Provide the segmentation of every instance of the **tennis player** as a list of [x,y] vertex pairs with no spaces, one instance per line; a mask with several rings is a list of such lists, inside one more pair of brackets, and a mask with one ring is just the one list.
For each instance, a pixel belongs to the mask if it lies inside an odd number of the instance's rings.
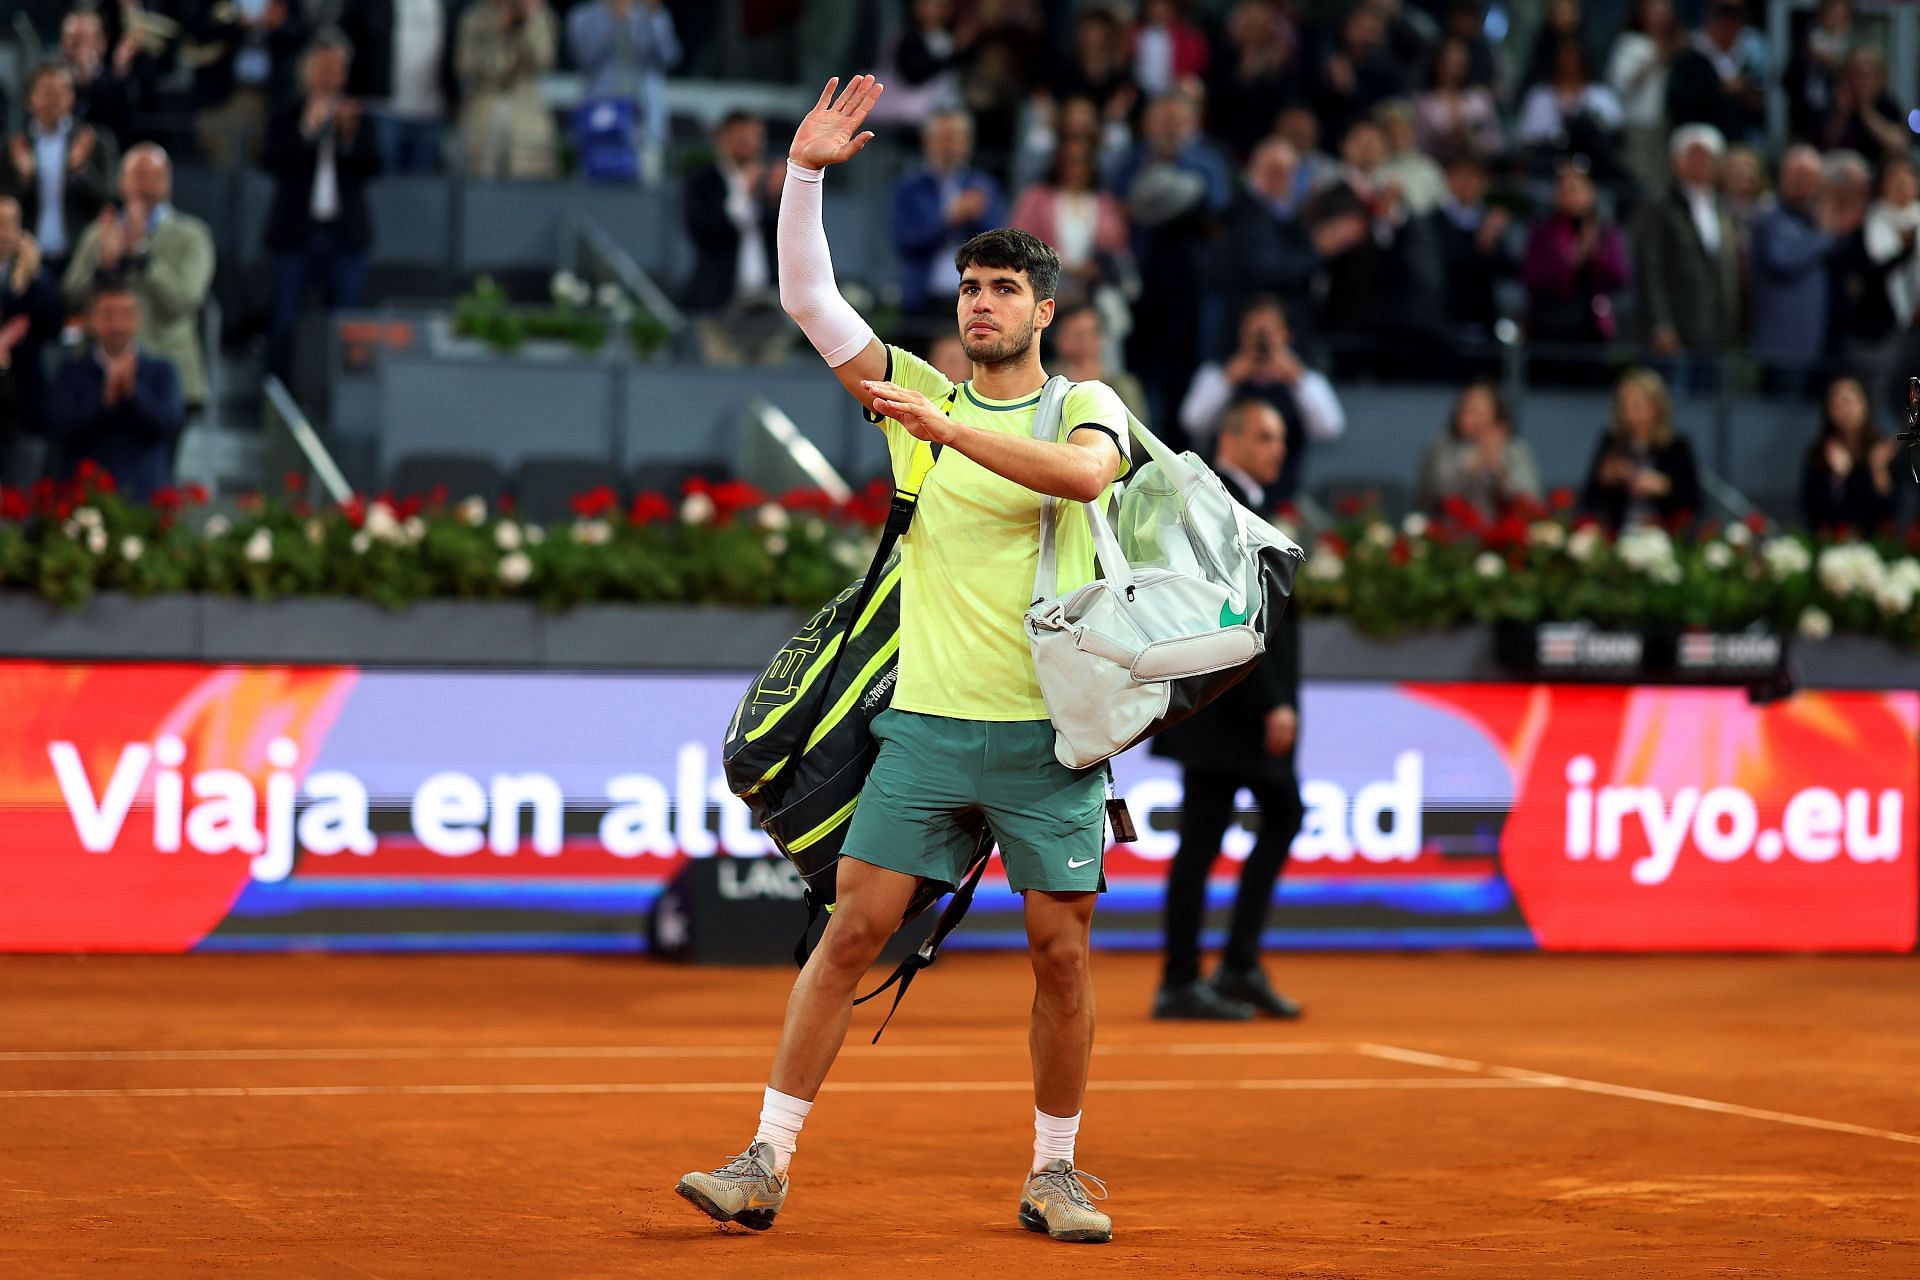
[[1103,887],[1105,769],[1071,770],[1053,758],[1053,733],[1022,624],[1037,571],[1042,494],[1068,500],[1057,508],[1060,591],[1086,584],[1095,576],[1091,535],[1076,503],[1100,499],[1125,470],[1126,410],[1109,386],[1087,381],[1069,393],[1057,443],[1032,439],[1034,412],[1046,380],[1036,340],[1054,317],[1059,258],[1045,243],[1022,231],[996,228],[969,239],[957,252],[956,324],[974,376],[957,386],[918,356],[880,341],[837,290],[821,215],[824,170],[855,157],[873,136],[861,126],[884,88],[870,76],[856,76],[838,96],[832,79],[793,137],[777,226],[782,304],[839,379],[885,431],[896,478],[904,474],[917,440],[943,444],[903,546],[900,670],[891,705],[871,725],[880,750],[851,823],[837,870],[838,901],[822,940],[795,982],[754,1139],[745,1151],[712,1173],[688,1173],[677,1192],[716,1219],[766,1230],[785,1204],[796,1140],[847,1033],[855,988],[878,958],[922,877],[952,887],[961,879],[983,829],[998,843],[1010,887],[1022,893],[1035,990],[1029,1038],[1034,1077],[1035,1140],[1019,1206],[1021,1224],[1063,1242],[1109,1242],[1112,1222],[1089,1199],[1106,1188],[1074,1163],[1095,1023],[1089,940],[1096,893]]

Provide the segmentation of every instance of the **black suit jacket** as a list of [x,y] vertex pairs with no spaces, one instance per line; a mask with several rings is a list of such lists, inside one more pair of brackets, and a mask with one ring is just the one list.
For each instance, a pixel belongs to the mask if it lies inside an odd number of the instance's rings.
[[[1269,610],[1266,653],[1251,672],[1213,703],[1156,736],[1150,747],[1152,754],[1177,760],[1188,769],[1235,774],[1254,779],[1279,779],[1293,774],[1293,752],[1275,758],[1264,751],[1266,714],[1281,706],[1299,707],[1299,620],[1289,601],[1286,608]],[[1230,477],[1220,476],[1229,493],[1248,506],[1248,496]]]
[[[69,254],[90,222],[96,219],[113,193],[118,162],[118,149],[112,135],[77,119],[73,128],[91,130],[95,136],[94,146],[80,169],[66,169],[62,190],[62,208]],[[38,174],[22,175],[16,172],[11,158],[11,137],[0,148],[0,194],[12,194],[20,203],[23,229],[33,233],[39,222],[41,198]],[[26,138],[30,149],[34,141],[30,133],[15,133]]]
[[[693,313],[723,310],[734,298],[741,235],[726,211],[727,190],[725,179],[717,166],[709,166],[688,181],[683,194],[684,224],[696,250],[696,263],[685,290],[685,305]],[[762,201],[759,231],[764,243],[769,273],[776,268],[776,228],[778,207],[775,201]]]
[[[304,98],[276,113],[269,128],[265,164],[277,181],[265,234],[265,246],[272,251],[294,250],[304,245],[315,225],[310,213],[313,183],[320,152],[320,137],[309,138],[300,130]],[[372,243],[372,223],[365,191],[366,183],[379,173],[380,164],[370,122],[364,115],[351,140],[336,141],[335,166],[339,192],[339,212],[335,224],[339,248],[351,251],[365,250]]]

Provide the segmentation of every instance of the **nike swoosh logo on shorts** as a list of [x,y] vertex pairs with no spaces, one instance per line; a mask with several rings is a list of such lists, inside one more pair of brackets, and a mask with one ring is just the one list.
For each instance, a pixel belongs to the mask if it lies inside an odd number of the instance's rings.
[[1076,860],[1069,858],[1066,863],[1070,869],[1077,869],[1083,867],[1092,863],[1095,859],[1091,858],[1080,860]]

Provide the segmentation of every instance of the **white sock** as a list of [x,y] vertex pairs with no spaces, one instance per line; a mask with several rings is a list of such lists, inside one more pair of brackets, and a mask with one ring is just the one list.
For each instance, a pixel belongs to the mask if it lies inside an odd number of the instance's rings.
[[1032,1171],[1037,1172],[1050,1161],[1063,1159],[1072,1164],[1075,1152],[1075,1143],[1082,1113],[1065,1118],[1051,1116],[1035,1108],[1035,1138]]
[[813,1103],[778,1091],[769,1086],[764,1090],[763,1107],[754,1141],[770,1144],[776,1153],[775,1174],[784,1176],[795,1151],[798,1137]]

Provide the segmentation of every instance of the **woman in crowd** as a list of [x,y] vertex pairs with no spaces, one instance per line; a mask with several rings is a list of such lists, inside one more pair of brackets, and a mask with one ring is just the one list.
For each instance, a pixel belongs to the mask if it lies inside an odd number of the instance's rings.
[[1416,97],[1414,106],[1419,146],[1429,154],[1441,154],[1466,144],[1483,157],[1494,157],[1505,152],[1505,137],[1496,103],[1489,88],[1471,83],[1471,51],[1466,41],[1450,36],[1439,45],[1432,61],[1426,89]]
[[1529,89],[1522,101],[1518,129],[1519,139],[1528,152],[1531,169],[1537,174],[1552,173],[1554,166],[1573,156],[1585,156],[1595,174],[1603,181],[1614,181],[1628,176],[1621,162],[1620,135],[1623,119],[1620,102],[1610,87],[1591,78],[1583,46],[1577,38],[1564,38],[1554,48],[1550,79]]
[[1865,249],[1876,263],[1887,265],[1886,290],[1895,326],[1907,332],[1920,322],[1920,252],[1916,252],[1916,238],[1920,236],[1920,177],[1911,158],[1903,155],[1890,159],[1881,170],[1879,196],[1868,208],[1864,222]]
[[1669,65],[1676,54],[1686,47],[1686,33],[1676,17],[1672,0],[1641,0],[1631,25],[1614,43],[1605,79],[1621,103],[1624,125],[1624,161],[1643,190],[1656,191],[1663,185],[1668,171],[1668,128],[1665,103]]
[[1069,134],[1058,139],[1050,180],[1030,186],[1019,197],[1011,217],[1012,226],[1031,232],[1053,247],[1060,258],[1062,277],[1060,284],[1063,300],[1085,300],[1096,286],[1123,277],[1129,252],[1129,234],[1125,212],[1117,199],[1099,189],[1095,141],[1085,134]]
[[1894,519],[1896,502],[1895,469],[1898,458],[1898,442],[1883,435],[1874,424],[1866,390],[1858,379],[1844,376],[1834,381],[1827,391],[1821,433],[1808,451],[1803,469],[1801,492],[1802,513],[1809,528],[1818,531],[1848,530],[1871,536]]
[[1476,381],[1467,385],[1457,397],[1447,429],[1428,448],[1421,470],[1416,504],[1420,509],[1435,510],[1449,497],[1468,502],[1489,520],[1496,518],[1517,498],[1538,498],[1541,492],[1534,458],[1526,442],[1516,439],[1506,401],[1492,382]]
[[1577,164],[1563,165],[1555,183],[1552,212],[1533,226],[1527,240],[1524,271],[1530,306],[1529,330],[1536,342],[1596,344],[1612,341],[1618,330],[1613,300],[1629,283],[1630,271],[1624,240],[1619,228],[1601,217],[1592,178]]
[[1612,422],[1597,446],[1583,492],[1583,507],[1615,530],[1650,521],[1668,524],[1687,518],[1699,509],[1700,493],[1696,459],[1689,441],[1673,433],[1668,390],[1659,375],[1647,369],[1632,369],[1619,380],[1613,402]]

